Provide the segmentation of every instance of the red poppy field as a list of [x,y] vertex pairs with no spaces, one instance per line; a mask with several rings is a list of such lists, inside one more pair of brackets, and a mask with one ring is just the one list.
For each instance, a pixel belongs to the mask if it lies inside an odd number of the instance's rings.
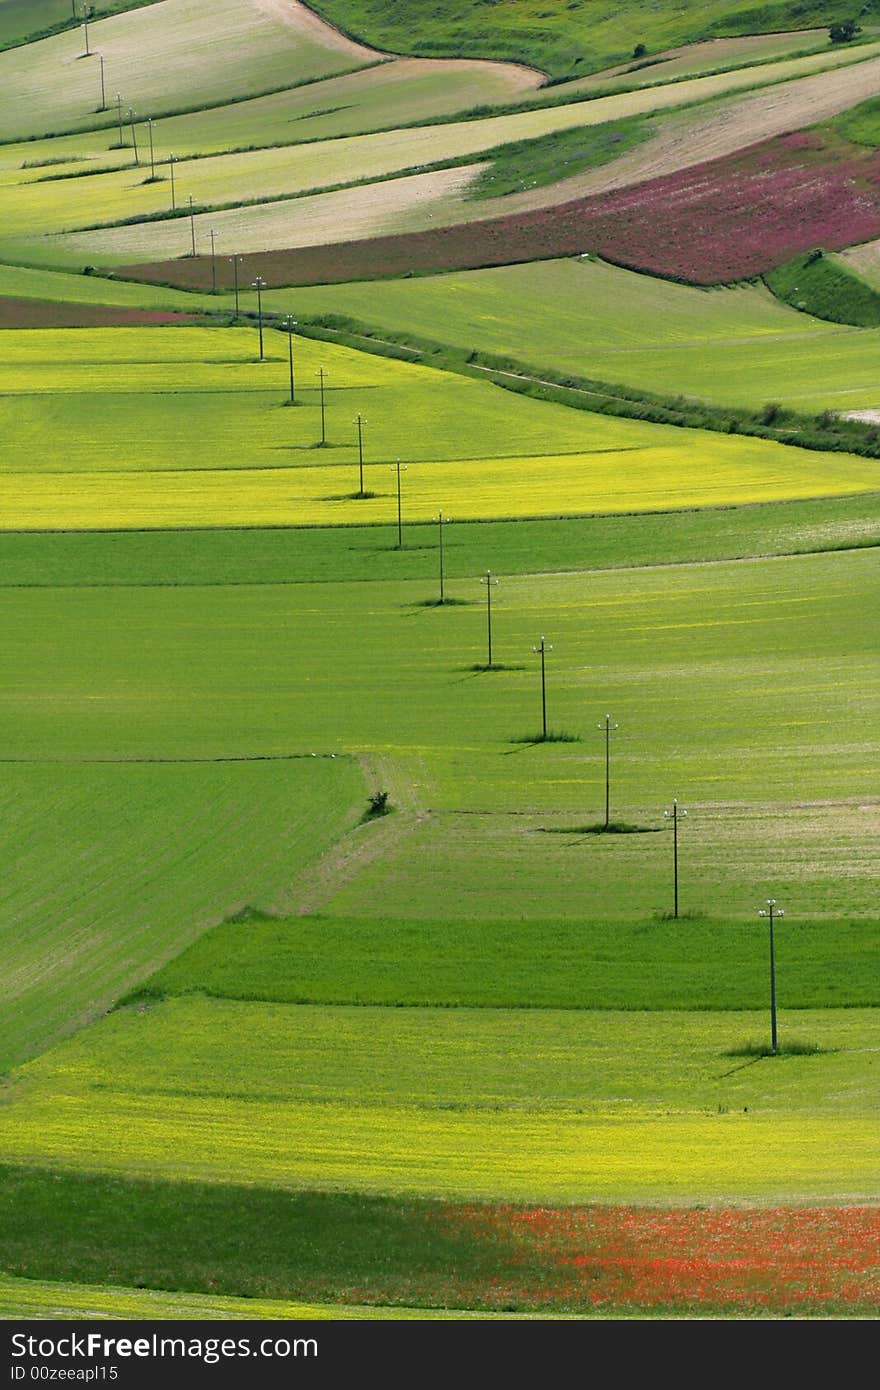
[[466,1305],[496,1309],[528,1307],[560,1311],[627,1312],[747,1315],[800,1314],[875,1315],[880,1301],[880,1210],[869,1207],[816,1207],[655,1209],[642,1207],[596,1206],[572,1208],[466,1206],[446,1209],[443,1221],[481,1241],[504,1246],[504,1265],[491,1285],[450,1285],[449,1297]]

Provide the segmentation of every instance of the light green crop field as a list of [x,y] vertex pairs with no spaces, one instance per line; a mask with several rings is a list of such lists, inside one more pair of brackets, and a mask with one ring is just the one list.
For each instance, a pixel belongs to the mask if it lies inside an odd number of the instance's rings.
[[[0,505],[7,530],[260,525],[390,523],[396,515],[396,458],[406,465],[406,520],[425,521],[443,512],[461,519],[645,511],[854,494],[876,489],[877,463],[845,454],[801,451],[769,441],[662,426],[582,412],[516,395],[488,383],[297,337],[294,372],[300,383],[300,405],[289,409],[289,342],[270,332],[266,361],[259,362],[254,329],[157,329],[0,332],[0,414],[8,444],[0,485]],[[320,368],[325,369],[325,447],[321,447]]]
[[[77,762],[75,739],[57,763],[19,762],[3,767],[4,801],[0,830],[6,867],[0,905],[0,928],[4,937],[0,1022],[0,1071],[39,1051],[72,1029],[82,1027],[110,1007],[121,990],[152,972],[208,927],[238,909],[249,899],[289,886],[300,869],[357,820],[363,796],[361,774],[347,759],[304,759],[269,762],[168,763],[115,761],[113,747],[105,745],[97,762]],[[127,704],[123,688],[106,695]],[[4,724],[4,754],[8,753],[9,726]],[[148,704],[157,692],[142,691]]]
[[[607,354],[610,362],[639,348],[694,347],[745,340],[754,352],[765,338],[781,338],[799,346],[804,339],[841,332],[840,327],[808,317],[781,303],[761,285],[704,289],[677,284],[613,266],[591,255],[425,277],[266,291],[264,303],[277,312],[344,315],[381,329],[516,358],[528,364],[589,375],[596,358]],[[123,282],[102,282],[109,291]],[[607,365],[604,374],[611,380],[614,367]]]
[[213,1001],[181,1001],[118,1013],[17,1072],[0,1119],[0,1155],[6,1160],[153,1177],[439,1195],[500,1196],[563,1201],[613,1198],[635,1191],[643,1198],[771,1199],[779,1197],[854,1199],[873,1190],[876,1101],[873,1014],[853,1011],[798,1016],[798,1037],[829,1050],[744,1064],[737,1054],[767,1023],[756,1015],[627,1015],[533,1012],[525,1029],[519,1011],[322,1009]]
[[[81,28],[0,55],[0,139],[5,140],[113,124],[111,116],[101,120],[101,75],[99,54],[103,54],[105,97],[109,109],[120,93],[124,109],[157,116],[169,110],[221,102],[340,73],[378,60],[378,55],[322,25],[300,9],[286,16],[252,0],[216,0],[207,8],[196,0],[162,0],[161,5],[135,9],[89,25],[89,57]],[[230,51],[237,55],[234,64],[229,62]],[[200,62],[192,63],[197,50]]]
[[539,1314],[506,1314],[483,1311],[471,1314],[461,1310],[449,1311],[434,1309],[303,1303],[276,1299],[240,1298],[46,1281],[11,1277],[0,1273],[0,1319],[135,1320],[241,1321],[246,1320],[302,1321],[345,1320],[459,1320],[471,1316],[486,1319],[537,1318]]
[[[875,918],[877,704],[879,675],[871,614],[877,607],[877,567],[871,550],[763,561],[548,576],[502,577],[493,602],[494,672],[473,669],[486,661],[485,588],[474,578],[449,585],[450,606],[436,607],[437,586],[425,582],[169,588],[6,589],[2,592],[3,626],[19,633],[28,659],[10,663],[2,704],[10,758],[176,757],[207,758],[363,750],[398,813],[358,832],[360,839],[316,877],[264,886],[256,906],[287,913],[326,907],[340,916],[436,918],[438,903],[462,922],[514,918],[646,919],[671,909],[671,845],[662,814],[675,796],[691,811],[681,842],[681,903],[685,910],[750,920],[765,897],[778,892],[793,919]],[[596,727],[608,712],[614,721],[610,784],[612,817],[654,834],[590,835],[583,829],[603,820],[605,739]],[[579,741],[541,743],[540,667],[533,648],[544,633],[554,649],[547,656],[547,724]]]
[[848,328],[814,319],[773,300],[768,291],[754,286],[706,291],[667,283],[609,266],[593,258],[555,261],[415,279],[273,291],[266,298],[273,308],[305,314],[342,314],[381,331],[415,335],[452,346],[509,356],[540,374],[542,367],[672,397],[678,394],[724,406],[757,407],[774,400],[804,413],[879,407],[880,335],[876,330]]
[[[280,144],[290,147],[305,141],[335,139],[452,115],[476,107],[521,100],[538,80],[537,74],[505,64],[472,61],[401,59],[258,97],[153,120],[153,148],[156,159],[163,165],[171,152],[183,157]],[[10,175],[28,166],[34,170],[33,175],[74,172],[77,165],[86,161],[90,170],[134,163],[131,124],[123,120],[123,149],[119,149],[118,123],[101,130],[0,145],[0,170]],[[149,160],[149,135],[143,110],[136,112],[134,132],[140,158]],[[40,165],[43,160],[57,161],[57,168]],[[58,201],[64,201],[65,191],[56,185]],[[118,114],[114,100],[110,116]]]
[[197,312],[204,308],[218,309],[217,297],[157,286],[75,273],[4,264],[0,264],[0,297],[32,299],[68,304],[93,304],[152,309],[172,309]]

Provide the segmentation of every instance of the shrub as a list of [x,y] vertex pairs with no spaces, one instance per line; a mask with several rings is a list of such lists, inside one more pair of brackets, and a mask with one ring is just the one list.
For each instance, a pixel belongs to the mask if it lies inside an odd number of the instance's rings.
[[388,812],[388,792],[383,790],[375,792],[368,798],[368,815],[372,816],[382,815]]
[[780,417],[782,413],[782,406],[776,402],[768,402],[761,408],[756,417],[759,423],[766,425],[770,425],[776,422]]
[[832,43],[848,42],[855,38],[857,34],[861,32],[861,27],[852,19],[832,24],[829,29],[829,38]]

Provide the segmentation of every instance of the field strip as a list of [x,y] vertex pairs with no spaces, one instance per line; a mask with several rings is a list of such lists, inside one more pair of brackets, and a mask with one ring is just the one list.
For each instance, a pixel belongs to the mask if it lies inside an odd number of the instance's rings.
[[[845,454],[809,455],[809,473],[799,451],[768,441],[731,441],[730,436],[708,435],[707,440],[683,438],[680,447],[665,445],[536,458],[500,458],[412,463],[409,473],[408,521],[430,521],[456,497],[458,518],[475,519],[634,513],[866,493],[877,490],[877,464]],[[259,469],[77,474],[67,475],[0,474],[0,500],[4,529],[20,531],[323,525],[394,522],[397,501],[384,462],[365,467],[365,496],[357,496],[357,465],[333,465]]]
[[590,1114],[431,1110],[405,1106],[229,1100],[95,1090],[85,1094],[23,1088],[20,1081],[0,1112],[0,1157],[3,1161],[136,1177],[208,1181],[285,1188],[572,1202],[598,1200],[743,1202],[761,1200],[857,1202],[876,1199],[876,1113],[817,1116],[781,1112],[696,1114],[651,1112],[618,1105]]
[[559,84],[555,90],[565,94],[605,92],[614,87],[651,86],[676,78],[714,75],[725,68],[753,67],[767,62],[796,59],[816,50],[828,54],[825,30],[803,29],[778,33],[764,33],[699,40],[663,50],[652,57],[647,65],[630,61],[595,73],[585,78],[575,78]]
[[[197,253],[203,251],[212,226],[225,246],[235,245],[238,253],[258,252],[293,244],[321,247],[341,234],[355,240],[393,234],[413,223],[419,226],[445,223],[461,204],[461,195],[484,166],[478,164],[385,179],[328,192],[199,214],[194,217]],[[68,257],[94,254],[107,261],[126,262],[145,254],[157,259],[185,254],[192,234],[188,222],[169,220],[85,232],[57,233],[41,244],[60,249]]]
[[846,268],[852,270],[875,289],[880,289],[880,239],[870,241],[841,251],[836,254]]
[[[100,1284],[91,1285],[16,1277],[0,1273],[0,1319],[58,1319],[191,1320],[257,1320],[290,1321],[384,1320],[539,1319],[542,1314],[413,1307],[304,1302],[278,1298],[234,1297],[147,1288],[126,1288]],[[546,1314],[556,1320],[565,1314]]]

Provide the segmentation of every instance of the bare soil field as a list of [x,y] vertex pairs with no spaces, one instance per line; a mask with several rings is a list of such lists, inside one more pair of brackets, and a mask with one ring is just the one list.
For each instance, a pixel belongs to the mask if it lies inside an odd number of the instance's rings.
[[0,297],[0,329],[25,328],[66,328],[150,325],[193,324],[203,322],[200,316],[150,310],[90,304],[63,303],[23,298]]

